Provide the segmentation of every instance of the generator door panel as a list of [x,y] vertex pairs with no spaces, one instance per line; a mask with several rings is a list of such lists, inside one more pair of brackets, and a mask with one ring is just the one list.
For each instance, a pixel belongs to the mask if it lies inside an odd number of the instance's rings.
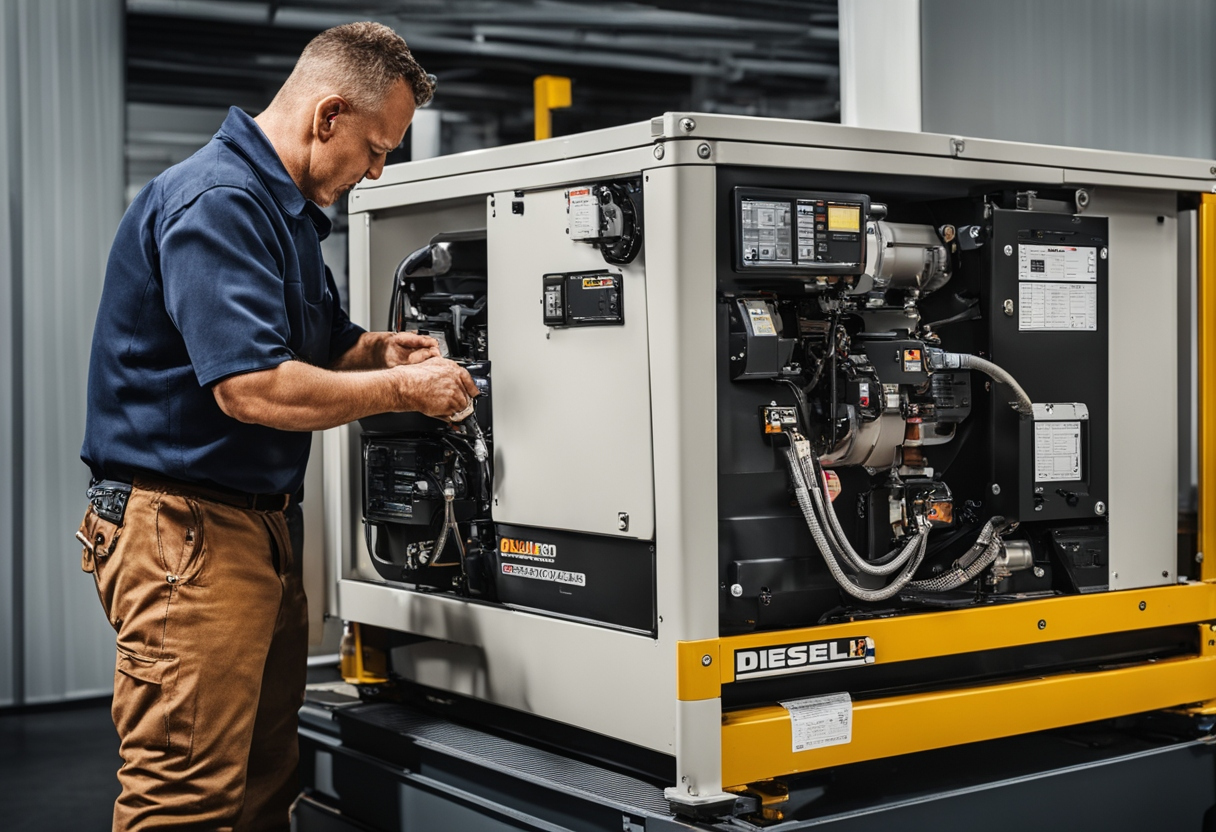
[[573,188],[533,192],[502,192],[492,196],[487,207],[490,330],[496,334],[490,349],[495,381],[495,473],[492,514],[498,523],[652,540],[654,531],[653,468],[645,271],[643,255],[620,251],[620,241],[640,233],[639,220],[627,193],[607,193],[600,214],[613,214],[616,199],[630,208],[614,221],[629,227],[606,229],[593,243],[569,232]]

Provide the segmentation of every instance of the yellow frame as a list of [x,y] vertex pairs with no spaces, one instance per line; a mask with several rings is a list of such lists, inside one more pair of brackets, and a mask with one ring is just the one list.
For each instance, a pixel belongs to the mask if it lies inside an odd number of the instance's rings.
[[1201,628],[1199,655],[1092,672],[1060,674],[1011,682],[860,701],[853,705],[852,740],[846,744],[793,753],[788,710],[775,705],[725,712],[722,724],[722,784],[728,788],[776,777],[877,758],[1043,730],[1122,715],[1197,703],[1196,711],[1216,712],[1216,599],[1216,486],[1216,420],[1216,194],[1203,194],[1198,214],[1199,551],[1206,554],[1196,583],[1043,600],[678,643],[677,650],[677,696],[682,701],[710,700],[721,697],[722,685],[734,682],[733,653],[739,649],[867,636],[875,640],[875,663],[890,663],[1151,628],[1192,624]]

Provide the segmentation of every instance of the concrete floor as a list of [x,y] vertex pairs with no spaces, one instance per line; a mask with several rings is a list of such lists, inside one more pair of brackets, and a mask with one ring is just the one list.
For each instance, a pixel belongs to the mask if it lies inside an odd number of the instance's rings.
[[102,832],[111,828],[112,806],[120,791],[116,776],[120,761],[118,754],[119,740],[111,720],[109,700],[91,700],[52,710],[0,714],[0,783],[3,787],[5,804],[0,826],[8,832]]
[[[96,699],[47,708],[17,712],[0,710],[0,787],[4,794],[4,805],[0,810],[0,829],[4,832],[104,832],[111,829],[112,806],[120,791],[116,773],[120,765],[118,736],[111,720],[109,699]],[[330,681],[339,678],[335,666],[309,667],[308,682]]]

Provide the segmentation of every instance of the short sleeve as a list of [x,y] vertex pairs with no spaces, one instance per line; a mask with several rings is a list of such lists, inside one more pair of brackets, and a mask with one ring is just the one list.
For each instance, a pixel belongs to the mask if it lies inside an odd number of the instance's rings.
[[332,321],[330,341],[330,361],[336,361],[352,347],[365,332],[363,328],[353,323],[341,305],[337,289],[331,270],[326,266],[325,271],[330,296],[333,300]]
[[237,187],[223,186],[207,190],[163,226],[159,241],[160,262],[167,313],[181,333],[199,384],[204,387],[233,375],[272,368],[294,357],[289,345],[290,328],[284,303],[283,256],[269,214],[251,194]]

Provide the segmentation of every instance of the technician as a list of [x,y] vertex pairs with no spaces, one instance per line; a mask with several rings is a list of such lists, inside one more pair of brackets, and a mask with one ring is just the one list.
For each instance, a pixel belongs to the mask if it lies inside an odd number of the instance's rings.
[[93,473],[89,507],[79,531],[85,571],[93,572],[104,611],[118,634],[112,718],[121,737],[120,796],[115,804],[114,829],[289,829],[288,808],[297,793],[297,711],[302,703],[306,669],[307,617],[301,574],[302,521],[299,503],[312,432],[380,412],[413,410],[448,419],[466,408],[477,389],[463,368],[439,356],[434,340],[413,334],[365,333],[344,314],[319,245],[331,228],[322,210],[363,179],[380,177],[387,153],[401,142],[416,108],[432,98],[433,84],[399,36],[380,24],[356,23],[327,30],[310,42],[270,106],[254,119],[234,107],[213,139],[194,156],[164,172],[141,191],[120,223],[108,262],[89,368],[87,422],[82,457]]

